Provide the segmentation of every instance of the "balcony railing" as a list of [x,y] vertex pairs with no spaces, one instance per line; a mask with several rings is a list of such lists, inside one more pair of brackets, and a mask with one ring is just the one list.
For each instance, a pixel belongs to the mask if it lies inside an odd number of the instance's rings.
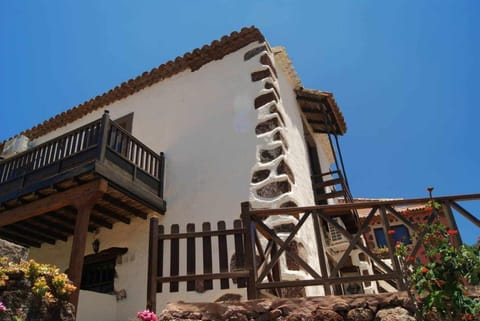
[[147,188],[155,190],[157,195],[163,197],[164,153],[158,154],[130,134],[109,118],[108,112],[103,117],[90,123],[14,156],[0,162],[0,201],[5,201],[6,195],[27,188],[41,181],[90,164],[107,164],[110,169],[116,172],[123,172],[130,175],[133,181],[137,180]]

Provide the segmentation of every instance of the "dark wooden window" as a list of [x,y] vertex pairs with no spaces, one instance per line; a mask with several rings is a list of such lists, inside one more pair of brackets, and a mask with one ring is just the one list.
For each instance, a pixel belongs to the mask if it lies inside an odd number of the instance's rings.
[[126,115],[119,118],[113,121],[116,123],[121,127],[131,134],[132,133],[133,117],[134,113],[130,113]]
[[116,274],[115,268],[117,259],[117,257],[127,252],[128,248],[112,248],[105,250],[98,253],[89,255],[84,258],[84,265],[82,275],[81,289],[103,293],[112,293],[114,290],[114,281]]

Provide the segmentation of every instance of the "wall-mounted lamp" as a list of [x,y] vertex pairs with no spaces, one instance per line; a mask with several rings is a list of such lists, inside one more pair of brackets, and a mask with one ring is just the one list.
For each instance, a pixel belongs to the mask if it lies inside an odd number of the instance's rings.
[[95,254],[97,254],[99,250],[100,244],[99,238],[98,240],[96,237],[92,243],[92,248]]

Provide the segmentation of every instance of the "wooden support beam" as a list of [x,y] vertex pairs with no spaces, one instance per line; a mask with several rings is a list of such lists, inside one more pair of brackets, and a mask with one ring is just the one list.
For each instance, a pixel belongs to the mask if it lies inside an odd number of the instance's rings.
[[50,235],[46,235],[36,230],[29,228],[25,225],[21,223],[18,223],[5,227],[13,232],[18,233],[22,236],[30,238],[41,243],[44,242],[51,244],[55,244],[55,238]]
[[14,243],[19,244],[23,246],[30,247],[40,247],[41,243],[31,240],[26,237],[16,234],[18,233],[13,233],[9,230],[5,228],[0,228],[0,237],[4,239],[8,240]]
[[4,226],[30,218],[54,211],[70,205],[75,202],[83,199],[93,191],[98,191],[101,187],[105,185],[105,192],[107,181],[100,179],[85,184],[38,200],[0,213],[0,227]]
[[156,312],[156,299],[157,287],[158,265],[158,236],[159,232],[158,223],[158,219],[154,217],[150,218],[149,241],[148,267],[147,294],[147,304],[146,308],[151,311]]
[[[74,232],[74,231],[76,212],[72,215],[68,210],[62,209],[61,212],[54,212],[41,216],[48,220],[52,221],[56,224],[59,225],[71,234],[75,233]],[[89,232],[93,232],[96,230],[96,226],[90,222],[89,225]]]
[[103,206],[99,205],[95,205],[94,208],[95,211],[100,213],[111,218],[122,222],[126,224],[130,224],[130,218],[127,217],[123,215],[117,213]]
[[69,235],[73,233],[73,230],[69,232],[65,230],[52,225],[50,221],[46,219],[45,219],[43,215],[42,217],[38,217],[32,218],[26,221],[21,222],[21,224],[28,224],[37,230],[42,231],[58,239],[65,241],[67,241]]
[[147,219],[148,214],[136,208],[131,206],[128,204],[116,198],[115,198],[108,194],[104,194],[103,199],[108,202],[112,205],[118,208],[132,213],[135,215],[144,219]]
[[52,230],[48,225],[45,229],[45,226],[38,223],[32,220],[21,222],[14,225],[18,225],[28,231],[33,231],[40,235],[53,238],[57,240],[67,241],[67,238],[68,234],[62,231],[54,230]]
[[70,299],[71,303],[78,307],[78,301],[81,282],[85,251],[86,245],[86,241],[91,212],[94,205],[103,195],[107,191],[108,185],[107,181],[100,179],[93,184],[89,189],[85,189],[80,192],[77,198],[71,199],[71,204],[77,209],[77,214],[70,258],[69,271],[69,279],[73,282],[77,289],[72,295]]
[[245,238],[245,251],[246,255],[245,260],[245,266],[248,271],[247,294],[247,298],[250,300],[257,298],[257,283],[256,285],[257,275],[255,237],[255,226],[251,220],[250,213],[250,202],[242,202],[241,205],[241,216],[243,223],[244,228],[246,229]]
[[450,204],[450,206],[457,210],[459,213],[469,220],[478,227],[480,227],[480,220],[464,208],[457,203],[453,201]]
[[[458,232],[458,227],[456,223],[456,221],[451,208],[451,204],[447,201],[446,201],[442,203],[442,210],[446,217],[448,224],[448,228],[450,229],[457,230]],[[458,249],[462,243],[463,243],[459,232],[457,234],[452,236],[453,241],[453,245]]]

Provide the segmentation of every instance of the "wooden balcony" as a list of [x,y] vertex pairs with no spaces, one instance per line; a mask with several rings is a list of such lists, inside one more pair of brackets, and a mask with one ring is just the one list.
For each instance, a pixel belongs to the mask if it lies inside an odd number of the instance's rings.
[[86,199],[86,194],[97,186],[102,186],[101,197],[94,201],[87,230],[92,231],[100,227],[111,229],[115,222],[130,223],[132,217],[140,217],[146,219],[149,212],[153,211],[164,214],[166,206],[163,197],[164,158],[163,153],[158,154],[146,146],[109,118],[106,112],[102,118],[0,162],[0,237],[27,246],[39,246],[44,242],[54,244],[56,240],[66,240],[68,236],[74,234],[77,212],[75,205],[78,200]]

